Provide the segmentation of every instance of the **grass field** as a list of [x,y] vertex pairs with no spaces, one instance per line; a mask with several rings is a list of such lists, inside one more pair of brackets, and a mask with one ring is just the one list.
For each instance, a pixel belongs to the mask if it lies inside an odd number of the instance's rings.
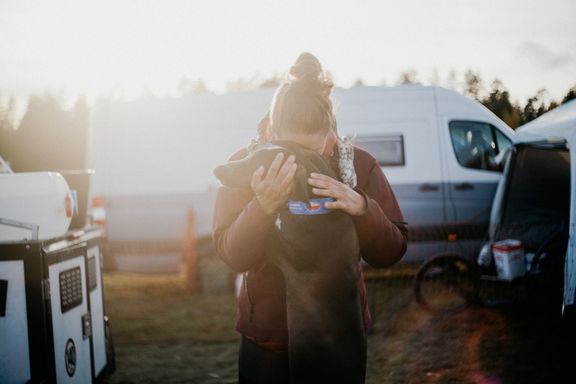
[[[375,317],[375,328],[369,336],[368,383],[547,383],[566,382],[562,377],[571,342],[561,330],[560,323],[551,319],[536,308],[525,306],[507,305],[476,307],[448,316],[432,316],[419,308],[412,300],[412,278],[409,271],[396,269],[368,283],[368,292]],[[135,275],[123,273],[106,273],[104,277],[106,308],[110,317],[116,354],[117,370],[109,379],[109,383],[236,383],[238,336],[233,330],[236,303],[232,292],[203,294],[187,293],[184,274],[158,275]]]

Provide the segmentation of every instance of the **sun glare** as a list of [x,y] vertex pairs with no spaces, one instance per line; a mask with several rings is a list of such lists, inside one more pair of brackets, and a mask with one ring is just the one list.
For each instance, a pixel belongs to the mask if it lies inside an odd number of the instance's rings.
[[38,83],[48,84],[52,88],[74,91],[83,89],[91,93],[115,92],[125,96],[136,96],[146,92],[168,94],[176,90],[179,79],[186,76],[192,79],[201,78],[213,88],[222,90],[228,80],[271,66],[256,54],[263,49],[249,42],[255,40],[255,28],[243,28],[241,14],[249,11],[252,20],[263,20],[263,26],[268,27],[267,16],[259,14],[267,8],[256,7],[248,9],[250,4],[218,1],[201,3],[182,1],[157,2],[121,1],[87,2],[61,1],[58,8],[52,3],[40,3],[33,6],[17,5],[15,22],[11,31],[17,45],[13,56],[29,67],[36,67],[35,76]]
[[[487,82],[497,77],[520,97],[527,97],[544,85],[556,99],[567,90],[566,77],[571,76],[570,63],[574,62],[572,33],[566,33],[566,28],[574,28],[569,15],[573,14],[573,2],[557,0],[556,6],[519,10],[524,2],[517,0],[502,1],[502,9],[495,13],[481,1],[460,2],[456,0],[447,0],[440,3],[417,0],[396,1],[392,0],[358,2],[318,0],[313,2],[301,0],[286,1],[260,0],[198,2],[185,0],[149,1],[127,0],[55,0],[43,2],[28,0],[5,0],[0,6],[0,43],[5,49],[0,54],[3,70],[0,85],[4,93],[15,92],[25,95],[49,89],[72,94],[112,94],[129,97],[150,93],[166,95],[177,93],[180,79],[201,80],[213,91],[224,92],[228,82],[257,75],[263,78],[284,74],[288,66],[301,51],[311,51],[321,59],[332,74],[337,85],[349,86],[359,80],[368,85],[395,84],[403,71],[414,70],[420,81],[426,84],[439,77],[445,85],[451,69],[463,74],[468,69],[479,71]],[[532,38],[532,26],[538,26],[542,33]],[[556,65],[551,71],[544,66]]]

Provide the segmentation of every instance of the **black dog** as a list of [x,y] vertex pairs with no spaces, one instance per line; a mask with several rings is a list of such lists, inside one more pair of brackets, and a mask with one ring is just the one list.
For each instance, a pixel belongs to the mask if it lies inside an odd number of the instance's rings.
[[323,383],[328,382],[363,383],[365,374],[366,342],[358,294],[359,261],[359,246],[352,217],[339,210],[326,210],[322,204],[327,200],[314,195],[307,181],[309,174],[314,171],[337,179],[335,172],[320,154],[293,142],[277,141],[273,143],[256,146],[245,159],[230,162],[215,169],[215,174],[224,185],[239,188],[249,188],[252,175],[261,165],[268,167],[278,153],[283,152],[286,157],[294,153],[298,169],[295,176],[295,186],[286,207],[280,210],[266,246],[267,254],[282,271],[285,279],[290,369],[292,383]]

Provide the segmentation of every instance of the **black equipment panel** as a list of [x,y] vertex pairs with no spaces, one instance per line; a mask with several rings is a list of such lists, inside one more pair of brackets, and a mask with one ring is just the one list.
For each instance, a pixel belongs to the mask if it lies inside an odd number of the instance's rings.
[[61,312],[64,313],[71,309],[75,308],[76,306],[81,305],[83,300],[82,289],[81,271],[80,267],[76,267],[60,272],[59,276],[60,292]]
[[7,291],[8,281],[6,280],[0,280],[0,317],[4,317],[6,312],[7,298]]

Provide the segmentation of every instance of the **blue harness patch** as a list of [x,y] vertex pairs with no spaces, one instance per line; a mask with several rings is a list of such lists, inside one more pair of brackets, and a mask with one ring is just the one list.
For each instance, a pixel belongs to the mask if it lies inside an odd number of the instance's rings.
[[331,211],[325,207],[325,203],[335,201],[333,198],[330,197],[326,198],[310,199],[309,204],[303,201],[289,200],[288,205],[288,209],[291,214],[298,215],[313,215],[326,214]]

